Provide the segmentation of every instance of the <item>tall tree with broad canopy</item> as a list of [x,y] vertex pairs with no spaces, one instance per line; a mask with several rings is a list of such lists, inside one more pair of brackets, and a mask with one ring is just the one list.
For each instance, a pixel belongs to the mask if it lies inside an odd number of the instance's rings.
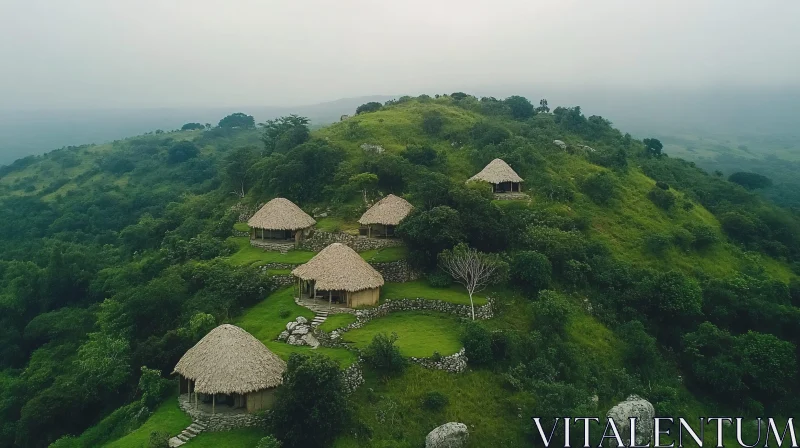
[[239,112],[227,116],[220,120],[219,124],[218,124],[220,128],[225,128],[234,129],[232,128],[250,129],[255,128],[255,122],[253,116],[249,115]]

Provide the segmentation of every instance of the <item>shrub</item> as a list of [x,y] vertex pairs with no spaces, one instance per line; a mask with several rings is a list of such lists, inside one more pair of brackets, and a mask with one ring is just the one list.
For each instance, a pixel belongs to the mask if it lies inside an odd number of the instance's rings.
[[768,187],[772,185],[772,180],[762,175],[746,172],[738,172],[730,175],[728,179],[731,182],[738,184],[747,189],[750,190],[758,189]]
[[281,442],[272,436],[266,436],[259,440],[258,445],[257,443],[256,448],[281,448],[282,445]]
[[525,290],[530,293],[537,293],[541,290],[547,288],[550,283],[552,275],[552,265],[549,260],[545,255],[535,251],[523,251],[514,255],[511,264],[511,275],[512,279],[522,285]]
[[366,113],[373,112],[380,110],[383,106],[378,102],[368,102],[357,107],[356,114]]
[[657,181],[655,186],[663,190],[668,190],[670,189],[669,185],[665,182],[661,181]]
[[693,240],[692,245],[697,249],[703,249],[712,245],[718,241],[718,236],[715,230],[710,226],[700,223],[692,223],[685,226],[686,230],[691,233]]
[[470,363],[478,365],[488,363],[492,360],[491,337],[490,332],[476,322],[470,321],[466,326],[462,336],[462,342],[464,346],[466,355]]
[[149,437],[148,448],[169,448],[169,440],[170,436],[169,433],[160,431],[154,431],[150,433]]
[[434,411],[439,411],[448,405],[449,399],[445,395],[437,391],[433,391],[426,394],[423,399],[422,402],[423,407],[429,410]]
[[283,309],[279,311],[279,316],[281,319],[285,319],[289,317],[291,313],[290,312],[289,310]]
[[171,382],[161,377],[161,371],[154,369],[150,369],[142,365],[140,380],[139,378],[138,388],[142,395],[142,401],[151,410],[165,398],[167,391]]
[[584,262],[572,259],[567,261],[564,265],[562,272],[564,279],[570,284],[575,287],[584,285],[588,280],[591,270],[591,266]]
[[669,235],[661,233],[656,234],[651,234],[646,236],[644,241],[645,249],[650,253],[657,256],[661,256],[668,250],[671,245],[672,241],[672,237]]
[[648,194],[648,198],[657,206],[665,210],[671,209],[674,205],[676,201],[675,195],[670,191],[663,190],[657,187],[653,187]]
[[447,273],[439,269],[426,275],[427,280],[430,286],[437,288],[445,288],[451,286],[453,282],[453,278]]
[[566,323],[571,312],[570,306],[566,298],[557,292],[550,290],[544,290],[539,293],[538,299],[533,305],[534,316],[533,325],[536,329],[544,334],[551,334],[564,335],[566,328]]
[[200,151],[198,147],[193,143],[189,141],[181,141],[169,148],[167,156],[167,163],[172,164],[182,163],[190,159],[197,157]]
[[435,136],[439,134],[444,124],[444,120],[440,112],[434,111],[423,113],[422,129],[425,133],[432,136]]
[[363,356],[367,364],[379,372],[385,374],[399,374],[403,372],[407,365],[407,360],[403,357],[395,343],[398,338],[397,334],[393,332],[390,336],[383,333],[379,333],[374,336],[372,341],[364,351]]
[[594,202],[600,204],[605,204],[615,195],[616,183],[612,174],[606,171],[602,172],[593,174],[589,176],[582,182],[581,187],[582,192],[588,196]]

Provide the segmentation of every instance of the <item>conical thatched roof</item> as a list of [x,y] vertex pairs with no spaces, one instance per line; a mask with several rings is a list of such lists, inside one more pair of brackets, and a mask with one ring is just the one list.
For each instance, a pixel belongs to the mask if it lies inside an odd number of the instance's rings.
[[254,228],[276,230],[295,230],[307,228],[312,226],[317,223],[312,217],[307,214],[292,202],[284,198],[276,198],[269,201],[250,218],[247,223],[250,227]]
[[315,280],[317,290],[340,290],[353,292],[382,286],[384,282],[382,275],[366,262],[352,248],[340,243],[333,243],[325,248],[309,261],[293,270],[292,274],[304,280]]
[[358,222],[364,225],[372,224],[397,225],[409,214],[413,207],[409,202],[393,194],[389,194],[371,207],[362,215]]
[[223,324],[212,330],[184,355],[175,367],[174,372],[195,381],[194,390],[200,393],[210,394],[219,393],[227,394],[236,393],[243,394],[279,386],[282,382],[282,375],[286,368],[286,363],[271,351],[262,343],[243,329],[233,325]]
[[484,181],[495,184],[506,182],[523,182],[523,180],[506,162],[498,158],[491,162],[482,170],[477,174],[470,178],[467,182],[477,180]]

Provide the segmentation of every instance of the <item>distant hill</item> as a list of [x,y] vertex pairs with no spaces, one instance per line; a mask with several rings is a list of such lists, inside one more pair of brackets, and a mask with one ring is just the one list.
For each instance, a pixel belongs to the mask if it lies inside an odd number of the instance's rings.
[[0,110],[0,165],[8,164],[19,158],[31,155],[36,155],[65,146],[74,146],[94,143],[99,144],[158,129],[173,130],[188,122],[210,123],[215,126],[220,118],[230,113],[240,111],[254,116],[257,122],[290,114],[296,114],[308,117],[314,127],[338,121],[342,114],[354,114],[356,106],[371,101],[384,102],[394,97],[381,95],[354,98],[346,98],[317,104],[297,106],[256,106],[197,108],[110,109],[78,110],[40,110],[22,111]]

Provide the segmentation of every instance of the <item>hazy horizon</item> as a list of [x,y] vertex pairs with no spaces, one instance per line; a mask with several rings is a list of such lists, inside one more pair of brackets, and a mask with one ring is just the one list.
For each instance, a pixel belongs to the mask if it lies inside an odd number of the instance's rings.
[[249,105],[297,106],[366,95],[389,95],[490,90],[500,86],[536,86],[546,90],[621,90],[783,89],[799,87],[800,58],[789,57],[800,53],[800,30],[793,25],[800,13],[800,3],[774,0],[742,4],[713,0],[703,2],[646,0],[634,3],[625,0],[540,2],[517,0],[492,1],[376,3],[362,0],[340,3],[316,1],[270,4],[254,0],[223,1],[205,0],[110,2],[98,0],[7,0],[0,4],[0,95],[4,109],[101,109],[211,107],[238,107]]

